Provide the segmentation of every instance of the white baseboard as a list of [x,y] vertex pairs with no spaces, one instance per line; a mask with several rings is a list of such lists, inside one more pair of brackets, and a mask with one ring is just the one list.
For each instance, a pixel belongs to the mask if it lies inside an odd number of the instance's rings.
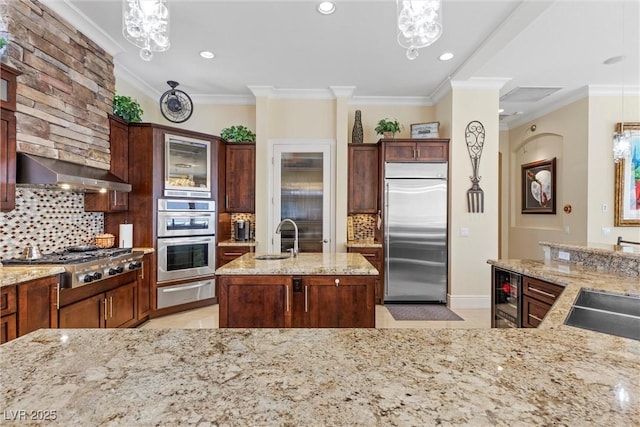
[[453,295],[447,294],[447,304],[449,308],[454,309],[458,308],[465,309],[482,309],[491,307],[491,295]]

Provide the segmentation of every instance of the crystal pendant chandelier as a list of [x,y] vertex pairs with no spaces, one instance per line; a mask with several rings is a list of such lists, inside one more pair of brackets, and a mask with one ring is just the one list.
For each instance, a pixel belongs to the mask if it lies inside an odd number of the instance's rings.
[[418,57],[418,49],[432,44],[442,35],[442,19],[441,0],[424,0],[420,1],[404,0],[396,0],[397,5],[398,43],[403,47],[407,48],[407,58],[412,60]]
[[624,130],[624,123],[622,122],[619,127],[619,131],[615,131],[613,138],[613,158],[615,163],[618,163],[622,160],[629,157],[631,154],[631,146],[630,142],[631,138],[631,133]]
[[166,6],[166,0],[123,0],[123,34],[126,39],[136,46],[140,48],[140,58],[146,61],[150,61],[153,56],[153,52],[160,52],[165,51],[170,48],[169,37],[169,12]]

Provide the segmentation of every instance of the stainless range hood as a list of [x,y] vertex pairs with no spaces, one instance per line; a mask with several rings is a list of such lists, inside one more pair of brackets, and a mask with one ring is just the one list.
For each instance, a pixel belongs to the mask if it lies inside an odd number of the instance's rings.
[[17,152],[16,183],[20,185],[49,186],[57,186],[74,190],[97,191],[110,191],[131,192],[132,186],[106,170],[55,159],[46,158],[35,155]]

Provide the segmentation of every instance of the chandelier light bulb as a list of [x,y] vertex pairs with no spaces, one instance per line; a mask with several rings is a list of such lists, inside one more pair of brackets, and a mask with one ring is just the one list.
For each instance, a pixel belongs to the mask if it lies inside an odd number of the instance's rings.
[[613,143],[613,158],[615,163],[617,163],[631,155],[631,146],[630,142],[631,136],[629,132],[624,132],[614,132]]

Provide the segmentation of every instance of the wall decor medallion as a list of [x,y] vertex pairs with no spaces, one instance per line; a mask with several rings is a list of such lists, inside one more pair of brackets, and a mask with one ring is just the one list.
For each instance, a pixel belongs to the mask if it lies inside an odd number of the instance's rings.
[[472,183],[472,187],[467,192],[468,211],[472,213],[484,213],[484,195],[483,190],[479,187],[479,182],[481,178],[478,174],[480,161],[481,156],[485,139],[485,129],[481,122],[477,121],[472,121],[467,126],[465,130],[465,139],[469,155],[471,161],[473,174],[470,178]]
[[[640,122],[634,123],[624,123],[624,131],[628,133],[630,141],[630,151],[629,155],[619,161],[615,166],[615,194],[614,217],[614,226],[640,226]],[[618,132],[622,132],[622,124],[618,122],[617,127]]]
[[431,122],[428,123],[411,124],[411,139],[420,139],[439,138],[439,122]]
[[522,203],[521,213],[526,214],[556,214],[556,158],[543,160],[521,165]]

